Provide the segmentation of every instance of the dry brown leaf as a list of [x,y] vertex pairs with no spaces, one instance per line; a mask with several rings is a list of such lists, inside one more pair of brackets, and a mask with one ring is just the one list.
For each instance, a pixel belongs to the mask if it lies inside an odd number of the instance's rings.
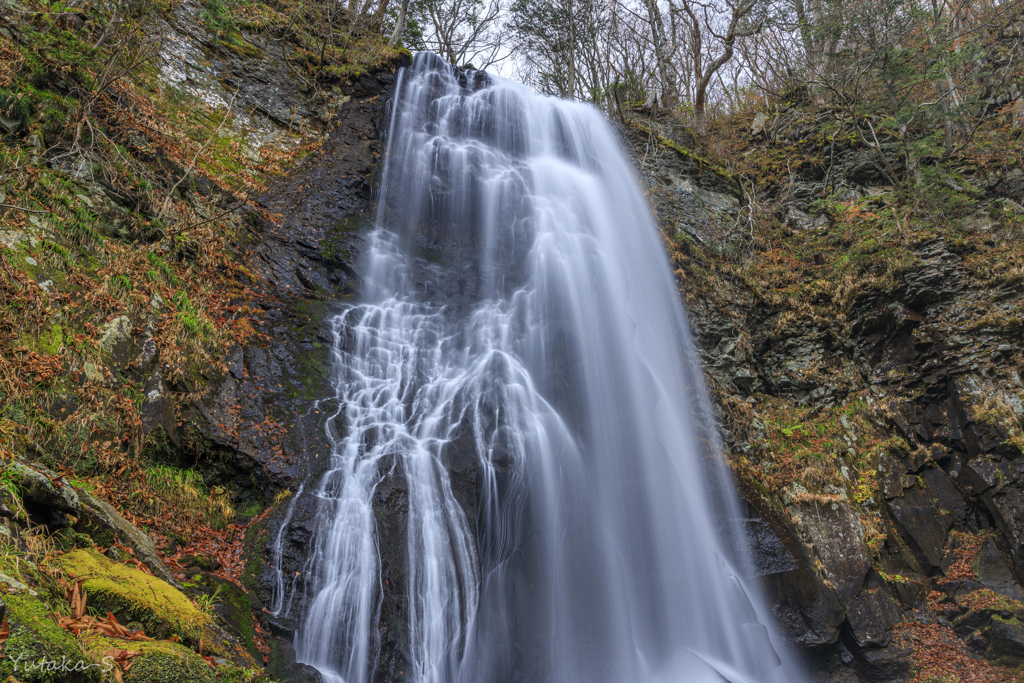
[[[4,619],[0,624],[0,648],[2,648],[3,644],[9,635],[10,633],[10,628],[6,619]],[[2,653],[0,653],[0,658],[6,656]]]
[[84,578],[78,578],[72,586],[70,593],[69,600],[73,616],[75,620],[81,619],[86,613],[86,601],[87,595],[83,586]]

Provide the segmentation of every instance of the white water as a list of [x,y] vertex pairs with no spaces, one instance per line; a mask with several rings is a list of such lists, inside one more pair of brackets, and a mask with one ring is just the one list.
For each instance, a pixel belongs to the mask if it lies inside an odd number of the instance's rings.
[[[720,458],[707,396],[662,242],[614,133],[596,109],[537,96],[515,83],[465,74],[481,88],[460,87],[456,73],[432,54],[420,54],[401,79],[393,116],[378,229],[369,250],[365,301],[334,319],[337,389],[348,432],[333,436],[334,466],[319,485],[320,511],[308,595],[314,596],[295,642],[300,661],[315,665],[330,682],[369,683],[374,677],[382,596],[373,495],[385,475],[403,477],[408,493],[406,680],[418,683],[610,683],[799,682],[804,676],[779,643],[756,582],[744,580],[745,552],[726,539],[742,538],[730,478]],[[451,463],[461,457],[476,461],[476,519],[469,520],[453,494]]]

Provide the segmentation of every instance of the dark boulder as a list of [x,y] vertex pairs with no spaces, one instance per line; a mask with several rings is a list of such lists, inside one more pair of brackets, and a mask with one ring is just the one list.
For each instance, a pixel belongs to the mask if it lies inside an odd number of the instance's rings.
[[1004,665],[1016,666],[1024,662],[1024,624],[1017,618],[1005,618],[1001,616],[993,616],[991,621],[983,633],[989,644],[987,658],[995,660]]
[[1014,577],[1005,559],[993,540],[989,538],[974,563],[979,583],[988,588],[1009,598],[1020,601],[1024,601],[1024,592]]
[[322,683],[323,679],[319,671],[310,665],[296,662],[285,667],[286,683]]
[[947,474],[942,469],[935,467],[925,469],[922,475],[939,510],[947,513],[951,516],[954,523],[963,524],[967,519],[969,511],[968,505],[964,496]]
[[143,435],[148,436],[156,430],[161,429],[169,442],[175,446],[180,445],[180,441],[174,407],[167,387],[163,380],[159,365],[153,370],[144,388],[144,399],[140,411]]
[[1011,547],[1013,560],[1018,572],[1017,577],[1018,581],[1022,578],[1021,571],[1024,566],[1024,476],[1024,458],[1011,461],[1001,457],[991,457],[983,455],[969,461],[965,469],[965,475],[975,494],[979,494],[982,501]]
[[871,566],[871,557],[865,542],[863,527],[852,508],[846,503],[821,504],[817,503],[802,503],[795,506],[802,521],[801,531],[811,543],[840,602],[845,604],[860,592],[866,575]]
[[896,524],[901,536],[910,548],[923,573],[932,574],[939,570],[943,557],[947,533],[953,522],[952,516],[937,506],[935,497],[925,482],[905,491],[901,496],[887,501],[886,505]]
[[753,550],[753,572],[761,577],[761,583],[784,632],[790,641],[802,647],[815,648],[837,642],[845,616],[843,606],[836,594],[816,568],[817,563],[811,552],[783,511],[756,489],[744,487],[744,495],[747,502],[758,513],[750,515],[747,531]]
[[879,480],[879,488],[886,499],[892,499],[902,494],[903,490],[903,478],[907,471],[905,464],[902,461],[885,454],[880,457],[877,469]]
[[911,670],[911,650],[891,644],[885,648],[864,650],[862,657],[867,674],[874,680],[902,680]]
[[886,647],[892,641],[894,628],[901,618],[901,610],[896,602],[885,588],[864,591],[847,605],[847,618],[855,640],[860,647]]

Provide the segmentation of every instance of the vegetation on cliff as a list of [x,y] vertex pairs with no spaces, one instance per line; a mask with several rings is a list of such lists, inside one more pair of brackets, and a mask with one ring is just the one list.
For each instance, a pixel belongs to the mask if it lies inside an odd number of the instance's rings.
[[[260,678],[268,637],[256,616],[262,603],[239,587],[244,574],[243,541],[249,524],[264,520],[277,490],[245,476],[230,450],[211,442],[210,398],[232,370],[245,375],[235,358],[241,347],[265,347],[268,299],[286,309],[304,293],[277,289],[251,263],[258,232],[287,221],[261,200],[269,185],[299,161],[316,156],[355,82],[392,66],[407,53],[387,47],[380,22],[323,3],[293,2],[9,2],[0,7],[0,526],[0,654],[0,673],[22,680],[252,681]],[[252,422],[267,451],[281,450],[279,417],[264,416]],[[71,589],[77,585],[90,595],[84,605],[97,628],[80,626]],[[148,639],[119,640],[118,619]],[[45,659],[58,664],[26,668]]]
[[763,71],[754,79],[762,97],[739,102],[700,131],[687,111],[623,110],[629,142],[646,181],[699,339],[734,469],[752,514],[772,528],[790,563],[764,569],[780,618],[795,641],[816,649],[818,669],[838,677],[844,670],[870,680],[1019,680],[1024,632],[1019,625],[1023,530],[1018,475],[1024,412],[1020,337],[1024,315],[1024,186],[1019,165],[1022,154],[1020,8],[1009,4],[938,4],[932,10],[897,2],[890,16],[860,14],[858,5],[819,5],[807,28],[819,60],[792,70]]

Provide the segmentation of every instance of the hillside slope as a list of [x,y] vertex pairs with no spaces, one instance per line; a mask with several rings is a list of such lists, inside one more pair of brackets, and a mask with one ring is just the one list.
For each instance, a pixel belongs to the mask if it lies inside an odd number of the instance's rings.
[[[357,292],[358,227],[372,209],[371,188],[380,158],[379,127],[396,68],[409,54],[386,48],[378,27],[302,3],[224,4],[212,2],[61,5],[5,3],[0,10],[0,366],[0,590],[1,675],[23,680],[249,680],[284,674],[289,659],[272,657],[262,600],[270,600],[273,580],[263,556],[275,506],[326,464],[323,414],[312,406],[328,393],[328,354],[320,326],[332,306]],[[153,591],[157,603],[128,598]]]
[[[922,161],[921,181],[893,184],[879,152],[842,128],[843,112],[805,102],[733,117],[699,143],[677,120],[639,115],[624,122],[625,135],[652,199],[697,336],[735,471],[748,506],[755,556],[789,637],[807,651],[821,680],[1016,680],[1024,651],[1024,511],[1019,466],[1024,449],[1024,358],[1020,344],[1024,314],[1024,185],[1020,168],[1022,131],[1010,113],[978,130],[971,146],[952,158],[937,154]],[[893,142],[884,151],[898,165],[900,148]]]

